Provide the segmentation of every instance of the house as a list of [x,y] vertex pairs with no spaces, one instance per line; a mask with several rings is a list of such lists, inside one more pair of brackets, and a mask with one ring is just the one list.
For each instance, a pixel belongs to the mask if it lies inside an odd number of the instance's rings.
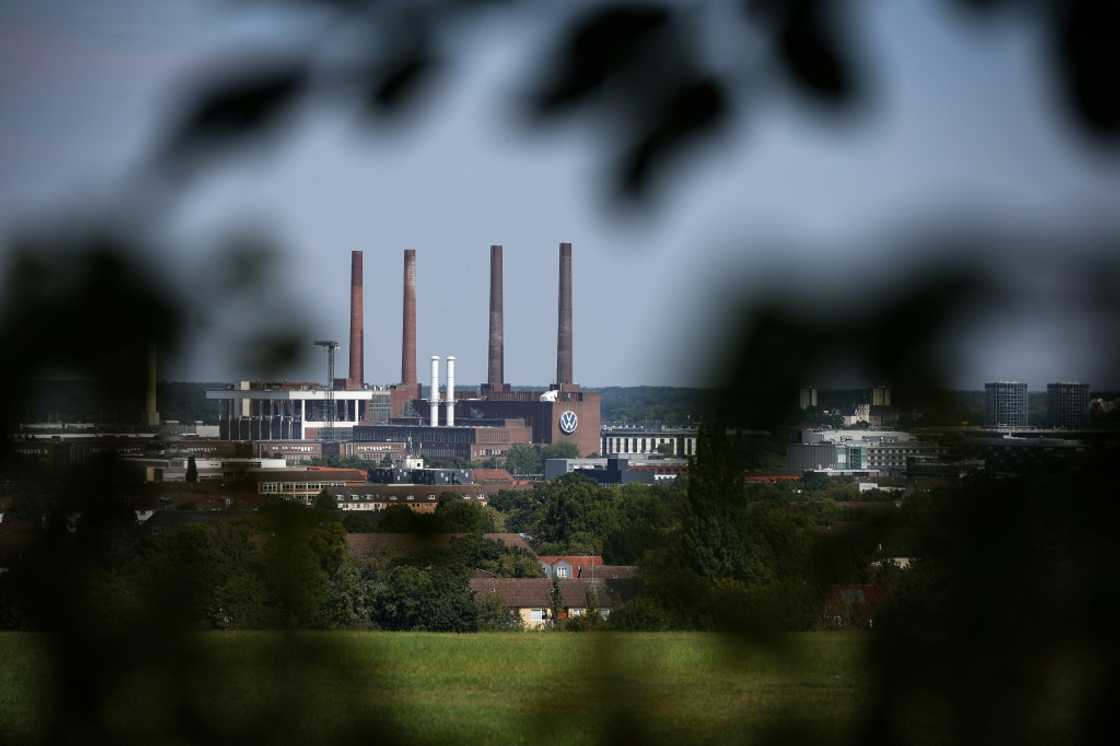
[[494,578],[474,577],[468,582],[476,600],[482,600],[488,597],[496,598],[502,606],[519,617],[525,629],[537,629],[588,613],[593,607],[604,618],[609,616],[611,609],[619,605],[620,599],[606,581],[579,580],[575,579],[558,580],[554,589],[553,580],[548,578]]
[[852,628],[873,628],[875,614],[884,598],[883,590],[876,584],[855,584],[853,585],[833,585],[827,594],[824,602],[823,619],[825,625],[833,629]]
[[591,577],[590,571],[592,567],[603,566],[603,558],[598,555],[542,555],[538,557],[541,562],[545,575],[550,578],[554,577],[561,579]]

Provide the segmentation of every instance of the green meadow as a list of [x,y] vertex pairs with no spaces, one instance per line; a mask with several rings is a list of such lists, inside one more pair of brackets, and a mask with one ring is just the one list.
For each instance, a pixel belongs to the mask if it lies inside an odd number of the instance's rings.
[[[565,633],[453,634],[352,632],[282,634],[281,633],[202,633],[185,654],[135,670],[124,663],[96,710],[96,719],[112,733],[126,734],[140,742],[156,742],[183,727],[182,711],[215,736],[261,740],[277,729],[297,742],[341,742],[356,731],[371,737],[397,735],[400,742],[428,744],[595,743],[605,735],[641,737],[644,741],[709,743],[726,742],[730,733],[746,740],[783,724],[835,736],[854,726],[867,690],[861,662],[866,637],[853,633],[805,633],[792,636],[783,651],[734,646],[716,636],[698,633]],[[4,633],[0,635],[0,734],[16,742],[36,736],[54,716],[47,688],[50,677],[41,638],[31,634]]]

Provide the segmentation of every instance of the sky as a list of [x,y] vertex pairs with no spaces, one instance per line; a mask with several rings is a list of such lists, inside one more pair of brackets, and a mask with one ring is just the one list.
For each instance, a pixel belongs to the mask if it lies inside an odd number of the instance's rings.
[[[307,333],[308,356],[291,378],[322,376],[310,339],[347,339],[349,252],[365,251],[366,371],[370,383],[399,380],[401,254],[406,246],[418,249],[418,369],[431,354],[456,355],[460,382],[483,381],[486,373],[488,245],[505,245],[506,377],[515,384],[548,384],[555,374],[557,246],[562,240],[574,243],[575,379],[586,385],[701,385],[712,380],[707,357],[724,342],[721,305],[796,278],[797,292],[844,295],[921,261],[880,239],[907,221],[977,213],[997,225],[1060,230],[1101,223],[1120,213],[1120,159],[1071,136],[1042,68],[1039,39],[1027,24],[991,27],[963,22],[927,0],[863,3],[853,28],[875,61],[875,105],[855,122],[832,124],[807,116],[795,100],[776,95],[677,172],[652,209],[625,215],[611,208],[602,188],[604,149],[587,127],[528,133],[513,120],[511,102],[527,80],[525,58],[542,46],[541,25],[515,19],[470,30],[457,42],[458,62],[417,116],[396,127],[358,127],[351,112],[334,106],[312,111],[277,145],[229,165],[190,189],[176,212],[161,265],[205,277],[207,245],[248,225],[277,236],[284,250],[269,281],[288,300],[268,312],[269,323]],[[0,0],[0,233],[111,197],[151,150],[183,77],[232,51],[281,46],[296,38],[290,25],[238,3],[177,0]],[[1017,379],[1041,389],[1048,381],[1078,379],[1102,386],[1094,362],[1099,343],[1081,311],[1042,302],[1016,308],[961,333],[959,386],[978,387],[986,380]],[[211,329],[163,367],[161,377],[178,380],[234,380],[248,375]],[[238,326],[245,307],[219,311],[218,328]],[[205,309],[212,300],[200,289],[187,300]]]

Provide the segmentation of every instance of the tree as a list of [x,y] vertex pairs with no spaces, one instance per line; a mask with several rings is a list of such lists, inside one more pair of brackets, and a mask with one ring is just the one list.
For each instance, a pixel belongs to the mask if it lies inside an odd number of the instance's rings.
[[186,482],[193,483],[198,482],[198,471],[195,458],[192,454],[188,459],[185,480]]
[[513,474],[539,474],[543,472],[543,460],[538,449],[526,444],[514,444],[507,453],[505,465],[506,469]]
[[391,454],[386,453],[379,462],[379,466],[382,467],[389,468],[393,466],[393,460]]
[[338,510],[338,505],[337,500],[326,487],[316,496],[315,503],[315,509],[328,512],[334,512]]
[[455,497],[454,499],[440,501],[434,514],[434,530],[447,533],[476,532],[480,533],[491,532],[495,529],[494,522],[491,516],[481,504]]
[[702,428],[697,441],[697,457],[691,470],[688,490],[681,504],[682,509],[680,538],[682,559],[691,570],[704,578],[742,577],[746,570],[747,557],[741,532],[744,526],[745,505],[742,470],[724,427]]
[[561,441],[554,443],[539,447],[543,471],[543,461],[548,459],[559,458],[577,458],[580,456],[578,446],[570,441]]
[[379,574],[371,585],[371,599],[372,619],[380,628],[392,630],[414,630],[456,632],[476,631],[478,627],[478,609],[468,585],[465,572],[457,569],[439,566],[424,568],[408,565],[396,565]]

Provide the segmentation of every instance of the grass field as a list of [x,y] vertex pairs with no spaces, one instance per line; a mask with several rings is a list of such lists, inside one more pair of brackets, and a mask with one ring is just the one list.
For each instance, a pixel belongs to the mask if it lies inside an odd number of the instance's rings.
[[[238,733],[249,743],[269,729],[304,735],[295,742],[329,742],[344,736],[348,725],[396,733],[407,743],[437,744],[592,743],[614,728],[666,742],[726,743],[730,731],[741,737],[762,732],[777,720],[795,717],[800,725],[837,734],[852,725],[866,694],[861,661],[865,638],[847,633],[804,633],[793,638],[787,655],[733,649],[716,637],[700,634],[535,634],[322,633],[286,637],[272,633],[219,633],[203,635],[189,659],[152,667],[114,678],[116,691],[106,695],[96,717],[119,733],[158,735],[176,727],[174,703],[188,702],[216,734]],[[5,632],[0,635],[0,736],[32,736],[52,714],[43,690],[48,674],[37,636]]]

